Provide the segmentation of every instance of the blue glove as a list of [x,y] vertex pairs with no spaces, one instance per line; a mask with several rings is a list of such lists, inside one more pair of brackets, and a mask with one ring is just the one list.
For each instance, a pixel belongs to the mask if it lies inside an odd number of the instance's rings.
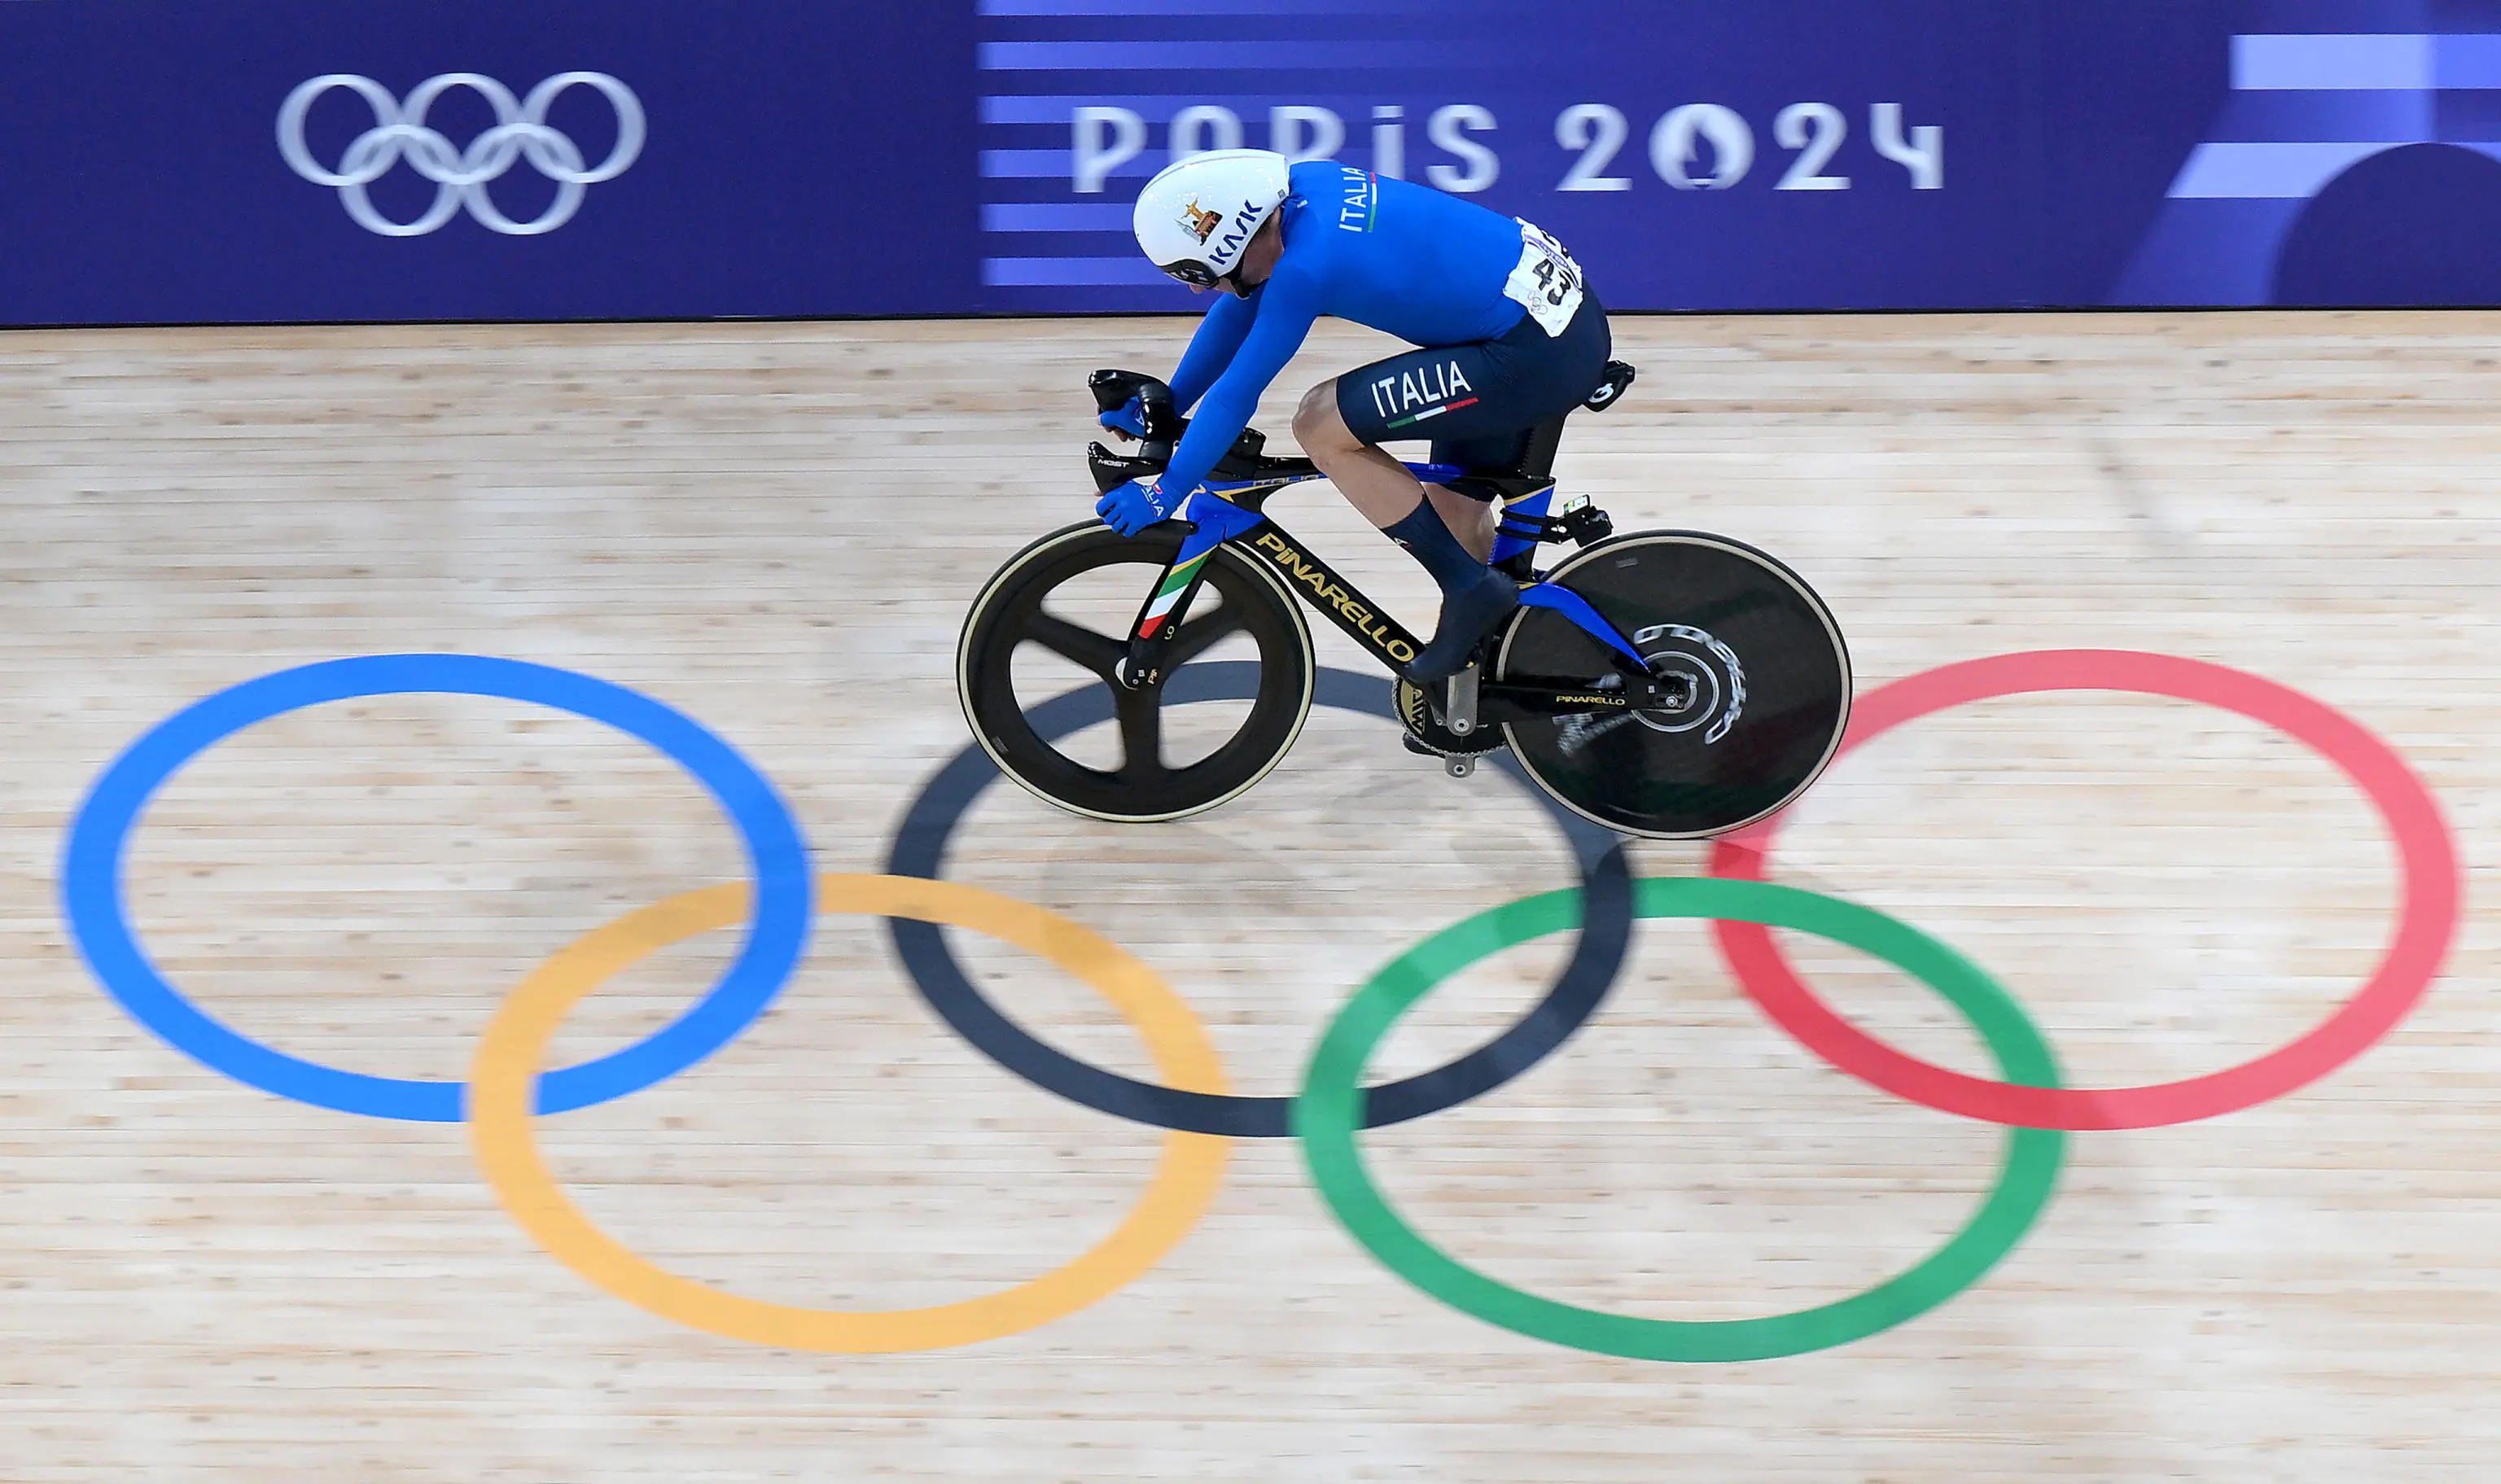
[[1123,406],[1116,410],[1100,413],[1098,421],[1104,428],[1125,434],[1132,438],[1143,438],[1147,432],[1142,395],[1133,395]]
[[1133,479],[1116,487],[1102,496],[1094,510],[1107,525],[1123,537],[1133,537],[1169,517],[1181,501],[1165,497],[1156,479]]

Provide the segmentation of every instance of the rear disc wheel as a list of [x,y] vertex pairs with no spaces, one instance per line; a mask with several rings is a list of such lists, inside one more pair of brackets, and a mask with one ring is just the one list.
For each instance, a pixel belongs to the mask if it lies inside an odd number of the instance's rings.
[[[1584,713],[1503,724],[1515,754],[1533,778],[1578,813],[1605,827],[1648,838],[1677,840],[1715,837],[1765,817],[1797,799],[1829,763],[1848,724],[1852,677],[1845,642],[1826,606],[1801,578],[1767,554],[1726,538],[1692,532],[1639,532],[1592,545],[1564,562],[1546,579],[1578,594],[1634,643],[1654,676],[1677,681],[1681,704],[1651,710]],[[1522,607],[1497,645],[1494,676],[1506,682],[1584,686],[1611,670],[1612,649],[1551,609]]]

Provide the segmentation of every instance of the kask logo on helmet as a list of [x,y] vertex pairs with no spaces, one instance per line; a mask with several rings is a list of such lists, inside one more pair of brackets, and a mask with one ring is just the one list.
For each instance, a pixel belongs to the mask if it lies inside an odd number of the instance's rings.
[[[277,142],[281,155],[297,175],[317,184],[337,188],[350,218],[370,232],[390,237],[427,236],[447,224],[464,206],[475,220],[501,236],[533,236],[554,231],[577,214],[590,185],[616,179],[635,162],[646,140],[646,118],[638,98],[621,81],[605,73],[575,71],[546,78],[519,100],[499,81],[475,73],[443,74],[423,81],[401,102],[377,81],[353,74],[328,74],[310,79],[290,92],[278,114]],[[307,117],[319,97],[338,87],[353,91],[369,105],[377,121],[350,144],[335,171],[315,160],[306,136]],[[616,115],[617,137],[606,159],[589,167],[578,144],[546,121],[558,95],[580,84],[603,93]],[[427,113],[445,92],[467,87],[487,102],[497,122],[461,149],[426,123]],[[553,199],[539,216],[517,222],[494,205],[487,188],[522,159],[557,185]],[[367,188],[404,161],[438,188],[432,204],[413,221],[393,221],[372,203]]]
[[1245,204],[1237,213],[1231,228],[1214,249],[1217,258],[1228,261],[1235,257],[1247,244],[1251,234],[1264,218],[1265,209],[1255,202]]

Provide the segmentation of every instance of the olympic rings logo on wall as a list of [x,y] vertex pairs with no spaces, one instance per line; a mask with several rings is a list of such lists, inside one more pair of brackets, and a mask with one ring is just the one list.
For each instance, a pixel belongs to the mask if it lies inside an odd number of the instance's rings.
[[[1207,1033],[1170,984],[1118,945],[1042,907],[940,878],[951,833],[997,772],[973,745],[939,770],[904,814],[884,874],[815,874],[799,826],[770,783],[729,744],[663,703],[591,676],[518,661],[440,653],[357,657],[283,670],[207,697],[159,723],[106,768],[71,822],[60,888],[71,938],[104,987],[143,1025],[202,1064],[262,1090],[323,1107],[397,1120],[468,1121],[473,1151],[499,1202],[539,1244],[592,1285],[678,1324],[758,1344],[842,1354],[956,1346],[1023,1332],[1091,1304],[1148,1271],[1184,1238],[1213,1203],[1233,1138],[1296,1137],[1318,1190],[1351,1236],[1414,1287],[1482,1320],[1564,1346],[1631,1358],[1686,1362],[1766,1359],[1831,1347],[1902,1324],[1977,1283],[2018,1243],[2052,1196],[2069,1131],[2162,1126],[2214,1116],[2289,1093],[2351,1061],[2402,1020],[2435,979],[2457,926],[2463,886],[2453,843],[2434,798],[2399,756],[2359,724],[2302,693],[2218,665],[2141,652],[2078,650],[2007,655],[1948,666],[1884,686],[1858,701],[1841,754],[1913,719],[1982,699],[2061,690],[2113,690],[2200,702],[2274,726],[2317,751],[2362,790],[2384,819],[2403,866],[2400,921],[2380,965],[2347,1005],[2287,1047],[2228,1071],[2160,1086],[2105,1090],[2063,1087],[2050,1047],[2013,996],[1968,958],[1908,924],[1849,901],[1765,881],[1778,818],[1717,842],[1709,876],[1631,879],[1616,838],[1553,808],[1579,864],[1581,884],[1495,907],[1437,933],[1374,973],[1327,1025],[1294,1099],[1233,1095]],[[323,703],[407,693],[478,695],[552,708],[619,729],[679,761],[715,799],[741,836],[753,879],[703,886],[630,912],[563,948],[521,980],[483,1033],[467,1084],[370,1076],[293,1058],[234,1032],[196,1007],[151,965],[128,922],[121,880],[130,837],[154,793],[202,751],[259,721]],[[1900,1098],[2008,1128],[1997,1184],[1966,1226],[1923,1262],[1857,1297],[1782,1316],[1700,1324],[1587,1310],[1509,1287],[1441,1252],[1383,1198],[1364,1165],[1359,1131],[1439,1111],[1501,1085],[1557,1047],[1594,1014],[1624,958],[1636,918],[1708,918],[1743,987],[1768,1016],[1826,1062]],[[606,1102],[661,1082],[717,1051],[767,1011],[798,963],[817,911],[884,915],[912,982],[939,1016],[1009,1071],[1069,1100],[1167,1131],[1165,1148],[1145,1197],[1110,1236],[1067,1266],[1003,1293],[934,1308],[854,1313],[757,1302],[667,1271],[607,1236],[570,1201],[536,1147],[533,1119]],[[1997,1080],[1955,1074],[1887,1047],[1830,1009],[1779,957],[1769,927],[1817,934],[1883,959],[1935,989],[1980,1034],[2001,1074]],[[1364,1086],[1373,1050],[1435,986],[1481,958],[1532,939],[1577,928],[1576,947],[1538,1006],[1478,1052],[1395,1084]],[[1104,996],[1145,1041],[1160,1081],[1129,1079],[1066,1056],[1017,1025],[979,993],[944,945],[940,924],[984,933],[1050,961]],[[571,1010],[608,979],[669,943],[744,922],[747,940],[719,979],[679,1018],[635,1045],[577,1067],[542,1072],[545,1050]],[[1188,666],[1171,681],[1171,703],[1249,696],[1252,665]],[[1111,718],[1109,697],[1097,686],[1037,707],[1035,728],[1053,739]],[[1323,670],[1316,700],[1395,720],[1379,678]]]
[[[424,236],[439,230],[464,206],[477,222],[503,236],[548,234],[571,219],[583,203],[588,185],[617,179],[637,160],[646,141],[646,118],[638,98],[624,82],[608,74],[576,70],[546,78],[521,100],[497,80],[471,72],[427,78],[401,104],[379,82],[353,74],[329,74],[312,78],[289,92],[277,118],[279,152],[293,172],[313,183],[337,188],[350,217],[369,232],[391,237]],[[305,133],[307,115],[320,95],[342,86],[358,94],[374,112],[376,123],[350,143],[337,170],[325,168],[313,158]],[[591,86],[605,96],[616,114],[617,136],[606,160],[590,167],[572,138],[547,124],[547,115],[560,93],[576,85]],[[497,122],[461,150],[425,122],[427,114],[443,92],[466,86],[487,101]],[[403,160],[438,188],[434,201],[416,220],[393,222],[373,205],[366,189]],[[557,185],[554,198],[538,217],[517,222],[495,206],[487,188],[523,158]]]

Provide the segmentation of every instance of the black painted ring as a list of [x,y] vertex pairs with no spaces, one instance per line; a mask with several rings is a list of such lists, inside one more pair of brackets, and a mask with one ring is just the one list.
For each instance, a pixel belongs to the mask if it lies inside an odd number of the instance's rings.
[[[1628,951],[1633,919],[1631,882],[1618,837],[1571,813],[1527,781],[1506,753],[1495,761],[1530,792],[1561,827],[1581,872],[1584,917],[1573,953],[1538,1005],[1498,1038],[1440,1069],[1368,1090],[1363,1126],[1380,1128],[1444,1110],[1500,1086],[1545,1059],[1596,1012]],[[904,968],[930,1007],[964,1039],[1008,1070],[1046,1091],[1106,1113],[1164,1129],[1243,1138],[1288,1138],[1291,1098],[1219,1095],[1180,1090],[1130,1078],[1071,1058],[1033,1036],[995,1007],[969,979],[935,924],[888,918],[889,931]],[[895,833],[887,874],[939,879],[951,834],[984,789],[1002,775],[984,751],[969,744],[927,783]],[[1186,666],[1166,682],[1166,704],[1250,697],[1259,666],[1235,660]],[[1108,688],[1097,685],[1053,698],[1026,714],[1037,733],[1049,742],[1114,717]],[[1315,704],[1396,719],[1382,679],[1325,667],[1316,676]]]

